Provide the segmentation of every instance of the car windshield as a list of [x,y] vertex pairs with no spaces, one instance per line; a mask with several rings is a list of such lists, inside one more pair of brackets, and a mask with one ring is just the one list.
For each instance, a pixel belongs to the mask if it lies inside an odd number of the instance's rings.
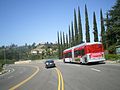
[[54,62],[53,60],[49,60],[45,62],[51,63],[55,63]]

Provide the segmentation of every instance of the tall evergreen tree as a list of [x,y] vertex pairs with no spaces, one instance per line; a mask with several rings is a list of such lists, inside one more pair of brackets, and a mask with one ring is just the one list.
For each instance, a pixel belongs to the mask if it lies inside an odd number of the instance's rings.
[[79,36],[79,40],[78,38],[79,43],[82,43],[83,41],[83,37],[82,28],[81,17],[80,12],[80,8],[78,6],[78,26]]
[[106,24],[106,33],[109,29],[109,23],[110,23],[108,19],[109,19],[108,13],[107,11],[105,22],[106,20],[105,26]]
[[66,49],[69,47],[68,42],[68,35],[66,33]]
[[63,33],[63,50],[67,49],[66,48],[65,39],[64,31]]
[[98,42],[98,32],[97,25],[95,12],[93,12],[93,28],[94,32],[93,30],[94,36],[94,42]]
[[78,33],[77,24],[76,11],[74,8],[74,26],[75,38],[75,45],[79,44],[78,37]]
[[69,27],[69,45],[67,46],[71,47],[71,36],[70,25]]
[[112,10],[109,10],[108,15],[108,22],[110,22],[106,25],[108,25],[108,30],[106,34],[107,34],[107,38],[109,38],[108,44],[110,45],[108,46],[115,45],[120,45],[120,0],[116,0],[116,1],[115,5],[110,9]]
[[72,35],[72,39],[71,46],[74,46],[75,44],[74,40],[75,42],[74,35],[73,24],[73,22],[71,22],[71,27]]
[[104,21],[102,12],[102,8],[100,11],[101,24],[101,41],[105,49],[106,44],[105,39],[105,32]]
[[59,31],[58,33],[57,31],[58,43],[58,56],[60,60],[61,54],[60,43]]
[[90,38],[89,27],[89,22],[88,17],[87,6],[85,4],[85,21],[86,33],[86,42],[90,42]]
[[61,52],[60,50],[61,54],[61,57],[60,58],[64,57],[63,56],[63,42],[62,37],[62,33],[60,31],[60,36],[61,46],[60,44]]
[[107,37],[107,34],[109,30],[109,24],[110,22],[108,20],[108,12],[106,15],[106,21],[105,19],[106,23],[105,26],[106,24],[106,35],[105,33],[106,39],[106,49],[108,49],[108,44],[110,39]]

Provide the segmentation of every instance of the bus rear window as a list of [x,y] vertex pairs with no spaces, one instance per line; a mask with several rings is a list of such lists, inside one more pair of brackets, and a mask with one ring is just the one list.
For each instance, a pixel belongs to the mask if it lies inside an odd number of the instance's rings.
[[102,44],[93,44],[95,45],[90,45],[86,46],[86,49],[87,53],[94,53],[103,52],[103,48]]

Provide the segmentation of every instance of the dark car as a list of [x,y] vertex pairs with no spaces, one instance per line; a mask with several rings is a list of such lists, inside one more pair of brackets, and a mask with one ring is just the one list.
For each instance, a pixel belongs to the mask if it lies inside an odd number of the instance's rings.
[[45,67],[48,68],[55,67],[55,64],[53,60],[48,60],[46,61],[45,62]]

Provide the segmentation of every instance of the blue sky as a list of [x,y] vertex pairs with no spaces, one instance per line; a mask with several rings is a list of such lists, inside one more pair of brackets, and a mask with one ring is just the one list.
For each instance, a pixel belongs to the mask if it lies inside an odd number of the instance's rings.
[[105,15],[105,14],[114,4],[116,0],[0,0],[0,46],[5,45],[10,45],[14,43],[15,44],[19,45],[23,45],[26,43],[31,44],[34,42],[38,44],[38,43],[49,42],[53,42],[53,43],[57,41],[57,31],[61,31],[67,33],[68,33],[68,27],[74,19],[74,8],[76,9],[76,13],[79,5],[80,9],[82,22],[82,24],[84,39],[85,41],[85,18],[84,11],[85,3],[87,6],[89,18],[90,29],[91,41],[92,43],[93,39],[93,33],[92,35],[93,27],[93,12],[95,11],[96,14],[98,29],[100,35],[100,10],[102,7],[104,17]]

